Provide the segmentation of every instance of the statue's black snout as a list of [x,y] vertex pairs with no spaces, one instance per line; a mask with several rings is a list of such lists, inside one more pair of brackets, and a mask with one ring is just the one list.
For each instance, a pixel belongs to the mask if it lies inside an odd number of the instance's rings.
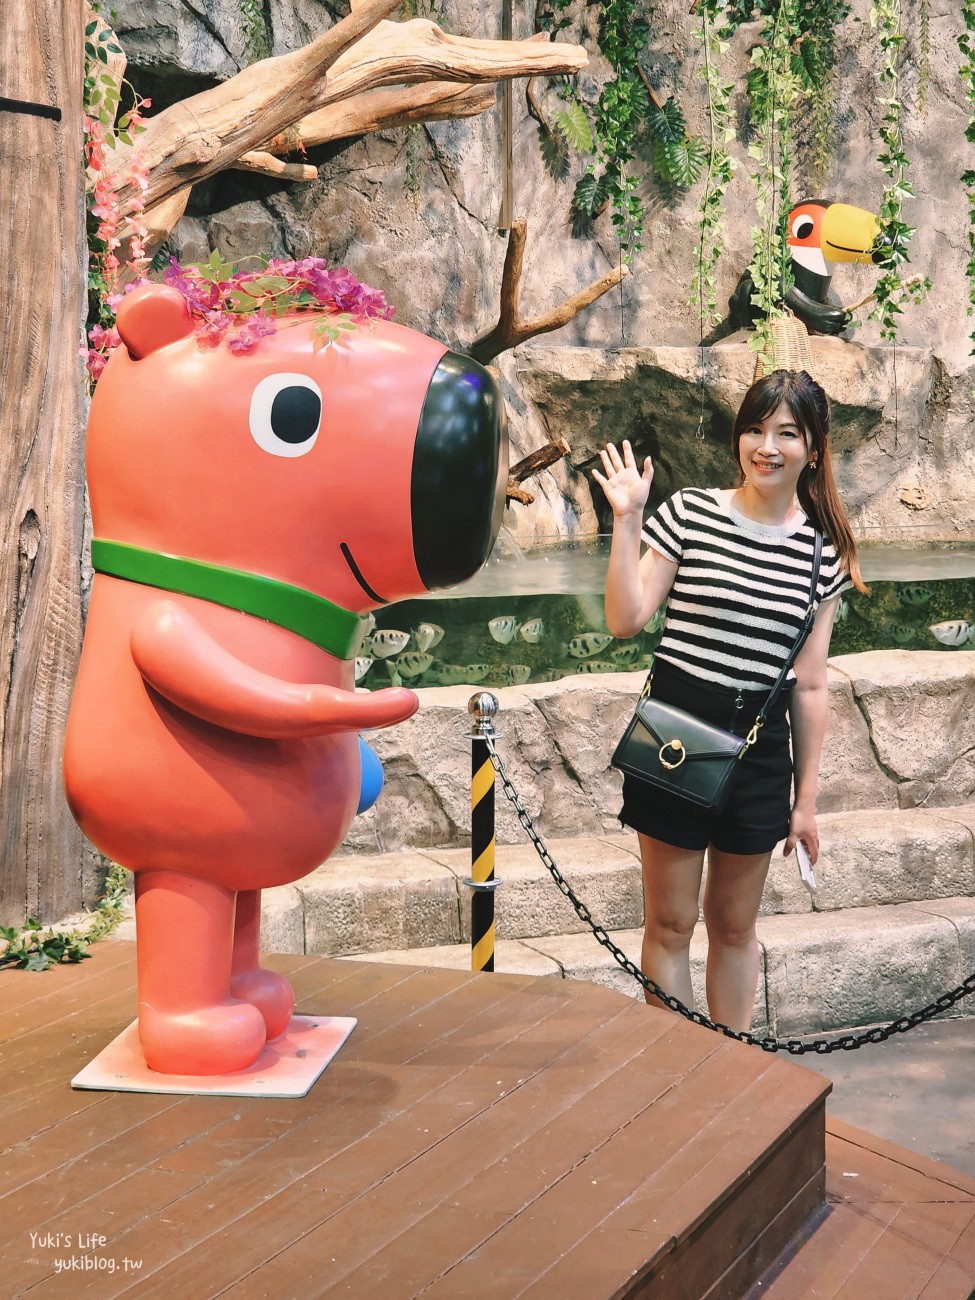
[[420,417],[412,467],[411,498],[414,553],[418,571],[427,590],[454,585],[474,575],[488,557],[499,529],[506,496],[508,457],[505,409],[500,391],[490,372],[471,358],[448,351],[432,376]]

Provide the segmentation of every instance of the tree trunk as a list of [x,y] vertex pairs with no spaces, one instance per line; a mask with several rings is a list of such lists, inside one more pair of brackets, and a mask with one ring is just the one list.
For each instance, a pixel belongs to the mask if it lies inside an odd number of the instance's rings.
[[2,520],[0,665],[0,917],[13,924],[29,916],[54,920],[78,909],[93,884],[92,857],[65,804],[61,772],[61,753],[65,721],[77,666],[82,629],[81,564],[84,514],[83,473],[83,373],[78,351],[82,339],[84,264],[82,121],[82,0],[34,0],[4,5],[0,33],[5,100],[0,111],[0,280],[4,288],[0,324],[0,516]]

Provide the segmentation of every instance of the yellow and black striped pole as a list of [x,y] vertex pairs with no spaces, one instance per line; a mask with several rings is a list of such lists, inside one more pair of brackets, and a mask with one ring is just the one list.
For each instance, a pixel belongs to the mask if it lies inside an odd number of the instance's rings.
[[500,882],[494,876],[495,834],[494,815],[495,771],[491,761],[487,740],[494,737],[493,719],[499,706],[496,698],[488,692],[480,692],[469,700],[468,710],[473,719],[469,737],[472,741],[471,832],[471,877],[464,882],[472,891],[471,921],[472,971],[494,971],[495,919],[494,893]]

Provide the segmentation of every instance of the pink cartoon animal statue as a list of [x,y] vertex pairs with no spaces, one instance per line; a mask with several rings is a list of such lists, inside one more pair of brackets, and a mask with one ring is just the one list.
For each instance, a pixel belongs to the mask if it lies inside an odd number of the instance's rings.
[[259,966],[260,890],[296,880],[320,865],[343,840],[360,800],[359,730],[389,726],[413,715],[419,700],[406,688],[356,692],[353,665],[367,610],[469,578],[485,561],[498,530],[508,473],[503,401],[488,371],[426,336],[384,320],[368,320],[325,348],[315,330],[317,312],[292,312],[247,353],[205,341],[176,288],[150,284],[127,295],[117,313],[121,343],[99,380],[92,403],[86,450],[96,571],[78,680],[67,726],[63,769],[69,805],[84,832],[101,851],[135,873],[140,1043],[148,1066],[166,1074],[212,1075],[245,1070],[290,1023],[294,995],[286,979]]

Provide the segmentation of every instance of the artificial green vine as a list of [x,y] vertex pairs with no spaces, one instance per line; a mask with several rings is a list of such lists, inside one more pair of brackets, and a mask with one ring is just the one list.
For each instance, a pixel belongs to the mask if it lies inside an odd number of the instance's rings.
[[272,50],[272,40],[265,15],[263,0],[240,0],[240,7],[244,28],[244,55],[249,65],[270,57]]
[[[975,145],[975,0],[962,0],[962,13],[965,31],[957,38],[963,61],[960,72],[965,84],[972,114],[966,128],[966,141]],[[961,179],[966,191],[969,211],[969,227],[968,236],[969,258],[966,268],[969,286],[969,298],[968,315],[975,313],[975,170],[969,169],[963,173]],[[973,331],[971,355],[975,355],[975,331]]]
[[875,0],[870,12],[870,25],[878,29],[881,53],[880,81],[885,92],[878,99],[884,107],[884,116],[879,131],[883,147],[878,159],[887,179],[880,207],[879,265],[883,273],[875,288],[876,304],[870,316],[880,322],[882,339],[896,343],[898,317],[907,301],[919,302],[932,285],[927,277],[904,279],[901,269],[909,263],[908,246],[915,231],[902,220],[903,201],[914,196],[913,188],[907,177],[909,163],[905,152],[902,127],[902,106],[899,96],[899,70],[900,52],[904,39],[901,18],[901,0]]
[[791,205],[792,157],[792,112],[802,86],[792,62],[793,45],[798,32],[797,0],[778,0],[773,12],[765,15],[766,40],[751,50],[752,68],[748,78],[752,116],[757,136],[747,151],[757,164],[752,179],[756,188],[756,208],[759,224],[750,229],[754,256],[748,269],[753,283],[751,302],[760,311],[755,333],[748,341],[754,350],[765,351],[771,344],[771,319],[783,315],[783,299],[793,283],[784,223]]
[[692,284],[692,302],[698,306],[702,339],[706,324],[720,321],[723,314],[718,310],[716,268],[722,252],[724,227],[724,198],[736,166],[727,146],[734,137],[730,106],[733,84],[719,80],[717,69],[728,48],[729,27],[718,18],[722,0],[701,0],[701,37],[704,54],[703,76],[707,93],[708,138],[706,179],[699,209],[700,240],[698,257]]
[[45,932],[40,922],[30,919],[23,928],[0,926],[0,941],[4,946],[0,952],[0,968],[10,967],[40,972],[63,962],[78,962],[91,955],[88,950],[92,944],[110,934],[122,920],[122,908],[129,881],[128,873],[120,866],[113,864],[108,873],[105,884],[105,896],[89,914],[88,924],[82,929],[63,931],[49,929]]
[[828,176],[834,156],[836,103],[835,84],[835,33],[839,24],[849,16],[850,7],[846,0],[805,0],[798,12],[799,36],[793,51],[792,64],[802,88],[802,101],[809,105],[809,121],[808,178],[813,191],[820,190]]
[[[649,34],[646,24],[635,19],[637,0],[603,0],[599,45],[615,74],[604,86],[594,110],[594,156],[585,175],[578,181],[573,198],[574,212],[592,216],[609,205],[626,262],[631,262],[634,252],[641,250],[646,210],[639,194],[640,178],[632,168],[640,143],[649,136],[650,160],[655,175],[667,186],[688,187],[702,174],[707,154],[702,139],[689,135],[680,105],[673,98],[660,102],[652,91],[640,60]],[[548,0],[554,12],[567,6],[560,0]],[[571,125],[563,120],[558,123],[568,139]]]

